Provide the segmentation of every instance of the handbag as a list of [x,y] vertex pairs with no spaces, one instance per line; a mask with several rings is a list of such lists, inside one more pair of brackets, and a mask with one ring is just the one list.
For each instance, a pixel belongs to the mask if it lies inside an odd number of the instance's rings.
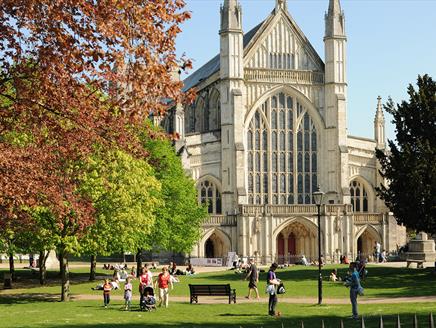
[[279,283],[281,284],[279,285],[277,290],[277,294],[284,294],[286,291],[283,283]]
[[361,286],[359,286],[357,290],[359,296],[363,296],[364,294],[364,288]]

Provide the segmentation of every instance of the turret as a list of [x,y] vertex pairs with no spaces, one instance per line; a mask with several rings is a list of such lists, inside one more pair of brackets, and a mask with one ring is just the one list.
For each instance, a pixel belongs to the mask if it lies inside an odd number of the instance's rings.
[[329,191],[333,194],[336,190],[339,192],[337,200],[342,203],[348,203],[349,199],[348,176],[348,171],[343,169],[348,166],[347,133],[347,90],[346,67],[346,45],[347,39],[345,33],[345,18],[339,0],[329,0],[329,5],[327,13],[325,15],[325,35],[324,39],[325,47],[325,120],[328,136],[326,142],[328,155],[330,159],[328,162],[328,176],[326,180],[324,189]]
[[278,12],[280,10],[287,10],[287,1],[285,0],[276,0],[276,2],[275,11]]
[[381,101],[382,97],[378,96],[378,101],[376,113],[374,121],[374,138],[377,144],[376,148],[380,149],[384,149],[385,147],[385,122],[382,103]]
[[221,162],[222,202],[223,212],[230,214],[236,213],[238,203],[244,203],[246,198],[245,185],[243,134],[243,125],[245,114],[245,102],[243,101],[245,94],[243,59],[242,8],[237,0],[224,0],[221,10],[220,49],[220,86],[221,108],[221,139],[222,155]]

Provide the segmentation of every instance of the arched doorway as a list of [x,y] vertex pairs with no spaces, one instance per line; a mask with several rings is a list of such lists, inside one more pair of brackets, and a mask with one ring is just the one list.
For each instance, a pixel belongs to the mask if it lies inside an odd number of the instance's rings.
[[372,260],[372,257],[374,253],[374,247],[376,243],[377,242],[381,243],[381,241],[380,237],[378,233],[374,228],[370,227],[370,228],[366,227],[364,231],[361,233],[356,242],[357,242],[357,256],[361,255],[362,256],[366,259]]
[[225,234],[219,231],[215,231],[204,241],[204,256],[207,258],[225,258],[230,250],[230,243],[228,239]]
[[310,261],[316,257],[316,230],[308,227],[300,222],[292,222],[279,233],[277,237],[277,260],[279,264],[290,263],[294,263],[300,260],[303,254]]
[[214,256],[214,246],[213,242],[210,238],[206,241],[205,246],[205,257],[208,258],[213,258]]

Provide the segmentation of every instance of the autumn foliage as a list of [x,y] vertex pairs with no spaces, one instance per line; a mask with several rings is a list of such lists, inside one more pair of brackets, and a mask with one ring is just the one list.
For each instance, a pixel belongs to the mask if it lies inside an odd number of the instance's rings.
[[19,209],[24,205],[32,206],[38,204],[49,205],[58,217],[74,217],[74,225],[87,225],[93,209],[90,202],[76,193],[77,175],[75,163],[90,155],[95,144],[124,149],[138,155],[142,152],[130,127],[140,123],[151,112],[162,112],[166,110],[165,98],[182,102],[181,83],[171,78],[171,73],[182,65],[189,66],[189,62],[175,56],[175,38],[180,31],[179,25],[189,17],[189,13],[183,10],[184,2],[179,0],[134,1],[126,0],[93,1],[85,0],[2,0],[0,7],[0,31],[2,38],[0,45],[1,63],[0,90],[0,207],[3,218],[13,215],[19,215]]

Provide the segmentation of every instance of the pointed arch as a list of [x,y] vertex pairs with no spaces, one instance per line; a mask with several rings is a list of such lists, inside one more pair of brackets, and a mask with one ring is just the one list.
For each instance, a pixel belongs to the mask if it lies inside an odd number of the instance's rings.
[[382,240],[381,236],[377,229],[372,225],[371,224],[367,224],[357,230],[355,237],[356,241],[365,231],[369,233],[376,241],[381,242]]
[[[264,204],[268,203],[275,204],[312,204],[312,196],[318,184],[319,145],[322,139],[323,127],[323,122],[321,117],[309,100],[298,93],[292,87],[280,86],[269,91],[258,100],[247,115],[245,120],[247,144],[246,159],[248,169],[247,173],[248,197],[249,203]],[[253,188],[255,176],[260,181],[264,181],[263,187]],[[314,118],[318,118],[318,124]],[[297,124],[300,120],[302,124]]]
[[200,257],[206,257],[206,244],[212,237],[212,242],[214,245],[214,251],[216,252],[213,257],[223,257],[227,256],[227,253],[232,250],[232,241],[230,237],[227,233],[222,230],[218,228],[212,228],[207,230],[206,230],[201,239],[199,244],[200,246]]
[[208,118],[209,122],[208,124],[209,130],[213,131],[214,130],[220,129],[221,123],[221,114],[220,95],[219,91],[215,88],[214,88],[210,91],[209,96],[209,114]]
[[222,214],[222,199],[221,195],[222,191],[221,182],[216,178],[211,175],[206,175],[201,177],[197,181],[197,190],[198,200],[199,204],[207,204],[208,208],[208,212],[211,214]]
[[318,234],[318,228],[317,224],[316,224],[308,218],[303,216],[298,216],[300,217],[292,217],[286,220],[279,225],[274,229],[273,236],[273,240],[275,240],[280,233],[288,226],[294,223],[299,223],[306,227],[306,228],[317,236]]
[[374,205],[376,196],[374,188],[370,182],[360,175],[353,175],[349,180],[349,184],[351,200],[353,207],[354,212],[375,212]]

